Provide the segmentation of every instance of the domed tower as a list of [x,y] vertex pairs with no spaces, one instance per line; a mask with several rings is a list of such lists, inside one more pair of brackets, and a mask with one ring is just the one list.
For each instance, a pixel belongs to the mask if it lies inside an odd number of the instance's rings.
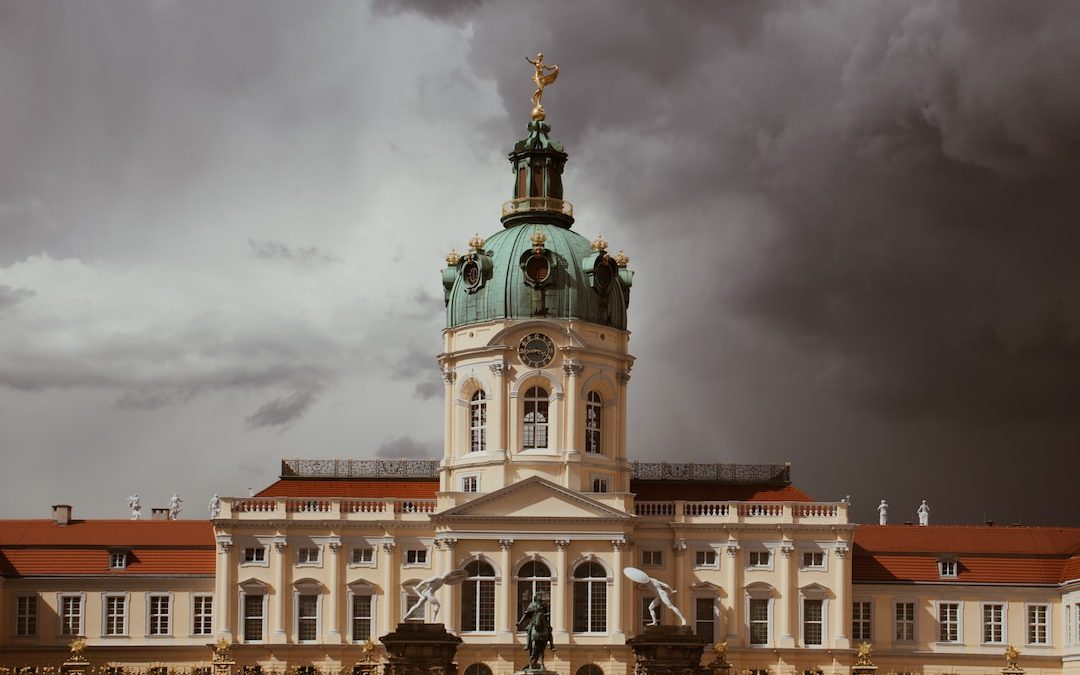
[[445,445],[440,488],[445,493],[490,492],[536,475],[576,491],[626,493],[629,488],[629,465],[626,459],[626,389],[633,358],[628,351],[627,310],[632,277],[625,254],[612,255],[602,236],[590,241],[570,228],[574,223],[573,206],[563,199],[562,175],[567,156],[561,144],[552,138],[539,99],[540,83],[526,137],[516,143],[509,157],[513,173],[513,198],[502,206],[502,230],[487,237],[473,236],[465,253],[450,252],[442,275],[447,311],[443,353],[438,356],[445,383]]

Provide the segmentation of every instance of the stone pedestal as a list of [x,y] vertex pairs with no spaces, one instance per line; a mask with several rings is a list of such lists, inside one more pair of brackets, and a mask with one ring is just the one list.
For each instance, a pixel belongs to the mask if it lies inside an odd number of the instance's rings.
[[648,627],[640,634],[627,640],[626,644],[632,648],[635,656],[635,675],[711,675],[711,670],[701,665],[703,650],[709,640],[696,636],[689,626],[661,626]]
[[64,675],[86,675],[89,671],[91,666],[87,659],[80,653],[72,654],[72,657],[64,661],[60,667],[60,672]]
[[515,671],[515,675],[557,675],[559,674],[545,668],[540,668],[532,669],[527,665],[519,671]]
[[396,630],[379,638],[387,652],[387,661],[384,665],[384,675],[457,675],[457,665],[454,661],[456,650],[462,642],[461,638],[447,632],[443,624],[415,623],[399,623]]

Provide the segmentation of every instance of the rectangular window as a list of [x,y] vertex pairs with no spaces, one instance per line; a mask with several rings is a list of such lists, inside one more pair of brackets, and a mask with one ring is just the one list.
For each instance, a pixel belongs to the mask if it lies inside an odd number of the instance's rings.
[[807,568],[824,568],[825,558],[823,551],[808,551],[802,553],[802,567]]
[[65,595],[60,597],[60,634],[63,636],[76,636],[81,635],[83,623],[83,601],[82,596]]
[[994,603],[992,604],[984,604],[982,608],[983,612],[982,621],[983,625],[982,638],[983,643],[1000,644],[1004,642],[1004,619],[1005,613],[1003,604]]
[[663,566],[663,553],[662,549],[647,549],[642,551],[642,565],[657,567]]
[[914,641],[915,637],[915,606],[913,602],[897,602],[895,605],[895,627],[894,636],[896,641],[901,642],[907,642]]
[[266,560],[266,547],[248,547],[243,549],[243,563],[264,563]]
[[193,597],[193,614],[192,635],[211,635],[213,623],[213,596],[207,595],[197,595]]
[[16,600],[16,608],[15,635],[21,637],[36,636],[37,632],[38,598],[35,594],[34,596],[19,596]]
[[127,565],[127,552],[110,552],[110,569],[125,569]]
[[1034,645],[1043,645],[1048,644],[1048,637],[1049,605],[1027,605],[1027,644]]
[[939,566],[939,575],[943,578],[957,578],[958,564],[956,560],[940,560],[938,564]]
[[823,600],[819,599],[810,599],[808,598],[803,600],[803,628],[804,644],[815,646],[819,646],[823,644]]
[[317,641],[318,612],[318,605],[319,595],[299,595],[297,599],[297,621],[298,641],[303,642],[313,642]]
[[[404,600],[402,606],[402,613],[407,612],[416,605],[420,598],[420,596],[413,588],[409,587],[404,591]],[[428,608],[425,606],[407,616],[402,620],[412,622],[424,622],[426,619],[425,614]]]
[[297,564],[302,565],[311,565],[318,564],[320,559],[320,554],[321,548],[317,546],[315,547],[301,547],[297,549]]
[[407,549],[405,562],[409,565],[422,565],[427,564],[427,548],[420,548],[418,549]]
[[750,645],[768,645],[769,641],[769,599],[763,599],[751,598],[749,604]]
[[474,475],[472,476],[466,476],[462,477],[462,492],[467,493],[479,493],[479,477]]
[[244,595],[244,626],[243,624],[245,642],[259,642],[263,640],[264,609],[264,595]]
[[357,565],[370,565],[374,564],[374,547],[357,547],[352,549],[351,560],[352,564]]
[[700,597],[695,599],[695,634],[700,638],[707,639],[711,644],[714,640],[715,613],[714,608],[715,604],[713,599],[709,597]]
[[592,491],[596,493],[605,493],[609,492],[609,478],[605,476],[597,476],[592,478]]
[[715,550],[711,549],[705,550],[697,550],[695,553],[695,565],[698,567],[715,567],[717,562],[717,555]]
[[153,595],[149,597],[149,627],[148,634],[154,636],[163,636],[171,634],[171,616],[170,612],[171,606],[171,598],[167,595]]
[[360,642],[367,641],[371,639],[373,624],[373,599],[371,595],[354,595],[352,598],[352,613],[351,626],[352,630],[351,639],[355,642]]
[[852,638],[860,640],[872,640],[871,627],[871,602],[867,601],[858,601],[853,603],[853,611]]
[[751,567],[767,567],[770,565],[771,555],[771,551],[749,551],[748,564]]
[[960,642],[959,622],[960,618],[960,608],[959,603],[943,602],[938,604],[939,638],[939,642]]
[[104,629],[104,635],[109,636],[121,636],[127,634],[127,619],[126,612],[127,600],[126,596],[120,595],[106,595],[104,598],[104,618],[105,622]]

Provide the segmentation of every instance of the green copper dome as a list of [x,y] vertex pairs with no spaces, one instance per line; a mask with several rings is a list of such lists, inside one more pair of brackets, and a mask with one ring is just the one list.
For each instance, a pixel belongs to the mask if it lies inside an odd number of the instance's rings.
[[518,142],[509,156],[515,177],[513,199],[503,205],[503,229],[484,241],[475,237],[465,255],[451,254],[442,275],[447,311],[447,328],[500,319],[578,319],[625,330],[632,274],[626,267],[626,256],[610,256],[603,241],[590,242],[569,228],[574,223],[572,206],[562,199],[561,173],[567,157],[560,144],[547,136],[551,128],[540,120],[531,122],[525,139]]

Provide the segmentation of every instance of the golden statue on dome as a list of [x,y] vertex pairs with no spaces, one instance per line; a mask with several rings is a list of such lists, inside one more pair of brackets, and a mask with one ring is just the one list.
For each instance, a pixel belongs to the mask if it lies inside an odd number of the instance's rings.
[[538,53],[535,61],[526,56],[526,60],[535,67],[535,71],[532,77],[532,81],[536,84],[536,89],[531,99],[534,105],[532,113],[532,120],[541,121],[545,119],[546,115],[541,103],[544,88],[551,85],[556,81],[559,71],[558,65],[550,66],[543,63],[544,53]]

